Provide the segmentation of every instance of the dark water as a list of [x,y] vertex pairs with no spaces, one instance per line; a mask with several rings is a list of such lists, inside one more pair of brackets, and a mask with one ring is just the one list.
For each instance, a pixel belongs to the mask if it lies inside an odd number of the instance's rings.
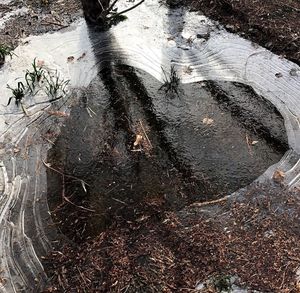
[[[143,216],[134,206],[138,202],[151,206],[152,211],[161,206],[166,210],[179,209],[192,202],[218,198],[249,184],[271,165],[279,161],[287,147],[283,119],[273,106],[257,95],[250,89],[240,84],[228,83],[197,83],[179,86],[178,94],[164,91],[159,82],[146,73],[126,66],[116,66],[102,71],[85,92],[80,95],[53,148],[49,151],[48,160],[52,166],[68,174],[84,180],[88,184],[85,191],[80,181],[65,176],[65,194],[73,203],[96,210],[92,213],[69,204],[56,208],[61,202],[62,176],[48,169],[48,199],[56,221],[62,221],[61,230],[67,235],[73,238],[94,234],[113,224],[116,217],[129,221],[136,220]],[[140,145],[134,146],[137,135],[141,135],[143,139]],[[253,140],[258,142],[252,145]]]

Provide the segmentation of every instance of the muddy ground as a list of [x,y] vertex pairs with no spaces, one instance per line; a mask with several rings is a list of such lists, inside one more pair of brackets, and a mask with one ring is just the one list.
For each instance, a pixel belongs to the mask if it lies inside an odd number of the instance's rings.
[[300,65],[300,2],[297,0],[268,0],[264,1],[250,0],[168,0],[166,1],[174,4],[187,6],[192,10],[201,11],[207,16],[218,21],[225,26],[226,29],[259,44],[275,53]]
[[[235,284],[242,288],[249,288],[252,293],[254,289],[266,292],[299,292],[300,288],[294,277],[299,264],[300,241],[299,226],[300,207],[297,195],[280,188],[264,190],[259,186],[255,186],[238,200],[224,200],[214,204],[202,203],[195,203],[178,212],[166,211],[163,207],[164,201],[146,200],[129,207],[140,213],[141,217],[131,222],[123,218],[116,218],[113,225],[94,239],[80,245],[70,243],[53,252],[44,263],[52,274],[52,284],[46,292],[190,292],[220,292],[220,287],[226,289],[225,285],[220,281],[228,276],[237,276]],[[212,280],[200,291],[195,290],[197,284],[206,280]],[[124,211],[129,208],[124,206]],[[227,284],[229,288],[233,284]]]
[[[65,243],[48,256],[43,261],[49,277],[49,285],[45,292],[193,292],[198,283],[209,280],[207,286],[202,288],[202,292],[216,292],[231,286],[227,276],[236,276],[235,283],[241,287],[271,292],[300,292],[300,287],[296,280],[296,272],[299,265],[300,239],[299,221],[300,209],[298,197],[300,190],[288,191],[282,186],[279,178],[276,182],[270,182],[268,189],[255,185],[238,199],[219,196],[208,201],[196,198],[192,201],[183,198],[184,205],[173,209],[162,194],[154,194],[129,204],[118,197],[116,203],[119,212],[107,214],[109,229],[103,229],[98,233],[84,235],[84,224],[93,212],[85,199],[70,197],[71,203],[59,200],[53,210],[62,212],[55,218],[58,227],[69,236]],[[221,22],[229,30],[237,33],[299,64],[300,59],[299,46],[299,13],[300,5],[299,1],[270,1],[200,0],[196,1],[184,0],[174,4],[183,4],[192,9],[200,10],[208,16]],[[5,28],[1,29],[0,42],[15,47],[21,38],[30,34],[38,34],[64,28],[82,14],[79,1],[53,1],[27,1],[29,13],[8,21]],[[57,181],[65,184],[64,180],[72,183],[75,191],[83,188],[80,180],[58,176]],[[0,12],[10,11],[22,6],[21,2],[16,1],[9,4],[0,4]],[[176,172],[176,182],[168,179],[168,186],[183,186],[182,176]],[[133,144],[136,135],[131,131],[129,135]],[[180,189],[175,199],[180,201]],[[64,224],[64,213],[69,213]],[[119,124],[127,124],[120,118]],[[171,174],[161,174],[166,177]]]
[[18,13],[10,18],[5,22],[4,26],[0,28],[0,44],[14,48],[18,45],[22,38],[24,38],[30,35],[36,35],[59,30],[68,27],[68,25],[77,19],[82,16],[81,5],[80,1],[73,0],[69,1],[33,0],[26,1],[25,5],[23,1],[16,0],[9,3],[0,3],[0,16],[3,17],[7,13],[13,13],[21,9],[25,11]]

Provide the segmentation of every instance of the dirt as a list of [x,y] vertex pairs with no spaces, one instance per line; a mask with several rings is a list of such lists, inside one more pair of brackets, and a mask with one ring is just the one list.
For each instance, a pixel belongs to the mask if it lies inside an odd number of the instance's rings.
[[300,65],[300,34],[299,30],[300,24],[300,2],[297,0],[267,0],[265,1],[251,0],[172,0],[166,0],[170,5],[182,5],[188,7],[194,11],[200,11],[212,19],[219,21],[228,30],[261,45],[275,53],[292,61]]
[[0,43],[10,47],[11,48],[15,48],[19,43],[21,39],[31,35],[36,35],[59,30],[67,27],[82,15],[81,5],[79,1],[74,0],[68,1],[28,0],[25,6],[23,1],[13,1],[10,3],[0,5],[0,16],[4,16],[4,13],[13,12],[20,8],[29,9],[21,15],[12,16],[5,24],[5,28],[0,29]]
[[[176,189],[176,200],[183,203],[174,208],[165,197],[154,190],[152,194],[134,201],[127,201],[128,190],[124,190],[125,197],[115,197],[115,208],[106,214],[106,221],[92,233],[93,226],[88,228],[88,234],[83,234],[87,228],[84,224],[95,213],[86,198],[73,196],[80,190],[79,194],[84,195],[84,189],[90,187],[82,181],[80,172],[73,177],[54,175],[55,171],[48,170],[48,174],[52,173],[54,184],[60,183],[56,200],[52,208],[57,223],[67,237],[63,246],[57,248],[42,261],[50,278],[47,292],[193,292],[197,284],[206,280],[216,280],[221,276],[237,276],[235,283],[241,287],[271,292],[300,292],[300,286],[296,279],[296,271],[299,265],[300,240],[299,221],[300,213],[299,190],[288,191],[278,183],[271,182],[267,188],[255,185],[237,199],[224,197],[224,192],[215,197],[189,199],[189,192],[195,190],[190,181],[186,183],[178,172],[173,170],[173,165],[162,166],[155,164],[147,157],[139,160],[142,166],[148,166],[152,171],[153,179],[158,186],[163,178],[163,192]],[[182,0],[176,4],[183,4],[194,10],[200,10],[208,16],[221,22],[229,30],[245,37],[300,65],[299,38],[299,1],[273,1],[197,0]],[[79,1],[28,1],[29,13],[10,20],[0,34],[0,42],[15,47],[21,38],[33,34],[39,34],[64,28],[76,19],[81,13]],[[126,117],[121,115],[115,122],[123,129],[119,134],[108,138],[118,145],[132,146],[136,138],[136,131],[126,125]],[[238,116],[240,109],[229,101],[224,100],[224,88],[212,87],[224,109]],[[269,128],[261,128],[262,136],[272,142],[280,142],[279,153],[286,149],[286,141],[282,136],[266,132]],[[105,164],[98,164],[95,168],[101,169],[108,161],[120,163],[120,151],[116,148],[111,148],[109,154],[114,154],[114,158],[102,156]],[[7,5],[1,4],[0,13],[9,12],[23,5],[17,1]],[[208,285],[201,292],[217,292],[217,285]],[[60,197],[65,183],[69,187],[65,190],[69,203]],[[114,196],[118,196],[118,189],[107,184],[103,190],[114,190]],[[107,180],[116,174],[116,169],[107,175]],[[87,101],[82,101],[85,112],[88,107]],[[106,147],[98,150],[102,155],[107,151]],[[97,173],[93,179],[95,183],[101,175]],[[250,120],[240,122],[248,125],[254,121]],[[123,105],[117,102],[114,107],[118,108]],[[181,188],[185,188],[183,198],[181,192]],[[74,170],[72,165],[66,172]],[[161,174],[161,170],[172,170]],[[63,165],[53,165],[59,169]],[[96,150],[92,148],[91,153],[95,154]],[[91,133],[90,139],[96,138]],[[174,176],[175,180],[170,179],[170,175]],[[149,146],[143,145],[146,151]],[[55,212],[61,213],[56,217]],[[104,125],[98,125],[99,129]]]
[[[195,203],[178,212],[164,211],[162,203],[153,201],[143,201],[131,206],[143,216],[131,222],[121,218],[117,219],[111,228],[99,234],[99,236],[79,246],[68,244],[51,254],[45,263],[52,274],[52,284],[45,292],[193,292],[197,284],[210,278],[215,280],[220,276],[237,276],[235,283],[242,288],[248,288],[270,292],[299,292],[299,285],[295,279],[295,273],[299,263],[300,242],[299,225],[300,208],[297,193],[289,192],[279,187],[263,189],[259,186],[255,186],[245,194],[243,199],[236,200],[224,200],[218,204]],[[212,286],[197,292],[219,292]]]

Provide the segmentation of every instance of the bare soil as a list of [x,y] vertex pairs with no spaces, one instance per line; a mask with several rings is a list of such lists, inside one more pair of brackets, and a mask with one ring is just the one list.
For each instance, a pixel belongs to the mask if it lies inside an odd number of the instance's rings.
[[[214,202],[195,202],[178,212],[167,210],[163,200],[154,196],[132,205],[130,209],[142,216],[133,221],[115,217],[111,226],[94,238],[78,243],[68,242],[54,251],[43,260],[50,278],[46,292],[194,292],[197,284],[208,279],[224,275],[237,276],[239,286],[269,292],[300,292],[300,286],[296,279],[296,274],[300,261],[300,211],[299,190],[287,191],[283,186],[270,184],[270,188],[264,189],[260,186],[255,186],[249,191],[237,199],[224,198]],[[268,0],[264,1],[252,0],[183,0],[177,1],[193,10],[200,10],[208,16],[221,22],[229,30],[245,37],[300,65],[300,37],[299,33],[300,21],[300,2],[296,0]],[[10,19],[0,33],[0,43],[15,47],[21,38],[31,34],[39,34],[64,28],[81,15],[81,6],[79,1],[33,1],[27,1],[28,14]],[[0,4],[0,12],[4,13],[23,6],[23,2],[16,1],[9,4]],[[216,286],[208,286],[201,292],[217,292]]]
[[[218,202],[195,203],[176,213],[164,210],[162,201],[146,200],[131,207],[142,215],[139,219],[132,221],[116,218],[113,226],[94,239],[80,245],[67,244],[51,254],[45,262],[52,275],[52,285],[44,292],[196,292],[195,285],[210,278],[215,280],[220,276],[238,276],[236,283],[241,287],[269,292],[299,292],[300,287],[296,280],[296,271],[299,265],[300,241],[300,224],[298,220],[300,215],[299,191],[289,192],[279,187],[263,189],[259,186],[254,187],[238,200],[223,199]],[[219,292],[214,285],[203,288],[202,292]]]
[[5,24],[5,26],[0,31],[0,45],[2,44],[14,48],[18,45],[21,39],[31,35],[36,35],[59,30],[67,27],[82,15],[81,5],[80,1],[74,0],[67,1],[35,0],[28,0],[25,5],[23,1],[13,1],[7,4],[0,4],[0,18],[6,13],[13,12],[20,8],[28,9],[26,13],[19,15],[12,16]]
[[[294,62],[300,65],[300,2],[297,0],[267,0],[263,1],[255,0],[180,0],[176,3],[189,7],[192,10],[201,11],[207,16],[218,21],[225,26],[225,28],[232,32],[237,33],[246,38],[272,51],[273,52]],[[172,3],[175,0],[167,0]]]

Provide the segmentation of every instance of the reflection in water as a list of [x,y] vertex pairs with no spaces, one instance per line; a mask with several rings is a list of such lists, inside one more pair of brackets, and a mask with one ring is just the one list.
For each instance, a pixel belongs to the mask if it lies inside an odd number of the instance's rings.
[[[180,85],[179,95],[166,94],[158,81],[144,72],[122,65],[115,65],[112,53],[106,59],[106,67],[102,65],[100,73],[81,97],[79,103],[71,110],[71,116],[49,155],[48,161],[56,168],[63,170],[67,174],[83,179],[88,184],[86,192],[79,181],[66,177],[65,193],[78,205],[94,209],[96,213],[89,213],[71,205],[66,205],[53,213],[58,219],[63,217],[65,227],[75,224],[79,239],[98,232],[113,224],[116,217],[131,221],[142,216],[139,210],[134,208],[136,202],[154,203],[167,210],[179,209],[192,201],[218,198],[250,183],[272,164],[280,160],[285,147],[278,151],[261,132],[256,133],[256,129],[244,122],[241,116],[234,117],[212,93],[212,85],[198,84]],[[54,210],[60,202],[61,184],[57,175],[49,172],[48,180],[50,181],[48,193],[57,195],[51,199],[51,206]],[[270,105],[261,102],[260,112],[256,119],[258,124],[263,122],[259,118],[271,113],[278,121],[278,133],[284,130],[283,121]],[[234,88],[236,97],[242,93],[248,99],[258,99],[253,92],[246,91],[243,87],[231,84]],[[134,146],[137,135],[143,136],[143,143],[138,147]],[[67,236],[70,231],[62,229]]]
[[[63,183],[60,176],[48,170],[48,192],[54,217],[63,222],[62,229],[65,234],[78,240],[89,235],[93,235],[113,224],[115,218],[121,218],[127,221],[135,220],[144,215],[136,207],[136,202],[151,206],[151,216],[160,217],[155,207],[165,210],[179,209],[191,202],[219,198],[249,184],[266,170],[270,165],[279,161],[286,148],[286,138],[260,130],[270,128],[269,120],[261,119],[267,115],[275,119],[278,133],[284,133],[283,121],[280,115],[269,105],[244,86],[231,83],[196,83],[185,85],[179,84],[178,94],[166,93],[159,82],[145,72],[123,65],[127,63],[126,54],[113,49],[119,47],[110,31],[99,32],[96,27],[90,26],[89,32],[100,72],[85,92],[80,94],[78,103],[72,108],[71,115],[55,144],[48,154],[48,163],[72,177],[66,177]],[[259,100],[260,108],[249,108],[241,114],[234,115],[236,107],[247,107],[247,101]],[[61,192],[65,193],[75,205],[61,205]],[[182,15],[182,23],[177,24],[183,28],[184,11],[178,10]],[[274,137],[282,147],[275,147],[273,143]],[[95,210],[92,214],[79,206]],[[84,185],[74,177],[84,180]],[[171,30],[171,17],[168,29]],[[143,138],[137,143],[137,137]]]

